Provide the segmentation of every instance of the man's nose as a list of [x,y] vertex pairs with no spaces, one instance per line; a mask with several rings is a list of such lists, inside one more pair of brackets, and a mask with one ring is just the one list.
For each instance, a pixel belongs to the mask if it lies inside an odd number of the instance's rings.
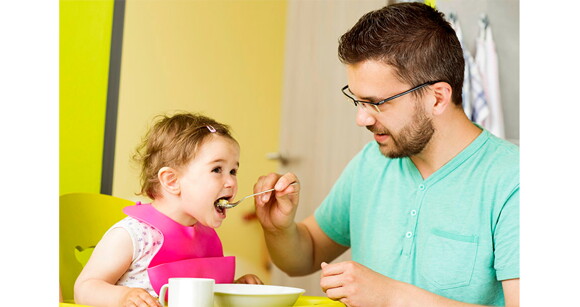
[[365,110],[365,108],[358,104],[357,109],[356,120],[356,124],[361,127],[370,126],[374,124],[376,120],[373,115],[369,114],[370,113]]

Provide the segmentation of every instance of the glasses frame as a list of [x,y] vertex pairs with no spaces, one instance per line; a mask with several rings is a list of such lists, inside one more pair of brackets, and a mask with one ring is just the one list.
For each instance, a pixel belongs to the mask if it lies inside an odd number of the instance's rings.
[[363,106],[365,106],[361,104],[366,104],[374,106],[377,112],[380,113],[379,106],[385,103],[417,90],[422,88],[426,86],[432,85],[439,82],[444,82],[440,80],[438,81],[431,81],[421,84],[401,93],[391,96],[380,101],[375,103],[373,102],[357,100],[345,91],[350,88],[347,84],[341,90],[344,95],[352,100],[356,108],[359,103]]

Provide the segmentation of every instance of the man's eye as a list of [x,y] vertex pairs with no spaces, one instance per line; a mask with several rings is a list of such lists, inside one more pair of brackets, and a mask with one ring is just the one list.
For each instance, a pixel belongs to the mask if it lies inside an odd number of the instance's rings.
[[221,167],[217,167],[211,170],[213,171],[211,172],[220,173],[222,172],[222,168]]

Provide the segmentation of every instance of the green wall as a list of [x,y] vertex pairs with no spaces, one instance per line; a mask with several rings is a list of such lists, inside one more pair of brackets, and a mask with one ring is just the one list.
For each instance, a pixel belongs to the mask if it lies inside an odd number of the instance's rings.
[[60,178],[60,195],[73,192],[83,192],[100,193],[100,187],[108,74],[114,0],[98,0],[92,1],[80,0],[74,1],[60,0],[60,102],[59,117],[60,127],[59,139]]

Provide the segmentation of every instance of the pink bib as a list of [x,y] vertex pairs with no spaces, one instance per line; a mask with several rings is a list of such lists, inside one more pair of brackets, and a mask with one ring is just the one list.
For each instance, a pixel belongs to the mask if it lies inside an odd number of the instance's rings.
[[169,278],[176,277],[211,278],[217,283],[232,283],[234,279],[235,267],[235,256],[224,257],[221,241],[214,229],[197,223],[193,226],[183,226],[158,211],[151,205],[138,202],[135,206],[124,207],[123,212],[128,215],[152,226],[159,230],[163,236],[163,242],[161,248],[152,259],[147,270],[153,288],[158,295],[161,287],[167,283]]

